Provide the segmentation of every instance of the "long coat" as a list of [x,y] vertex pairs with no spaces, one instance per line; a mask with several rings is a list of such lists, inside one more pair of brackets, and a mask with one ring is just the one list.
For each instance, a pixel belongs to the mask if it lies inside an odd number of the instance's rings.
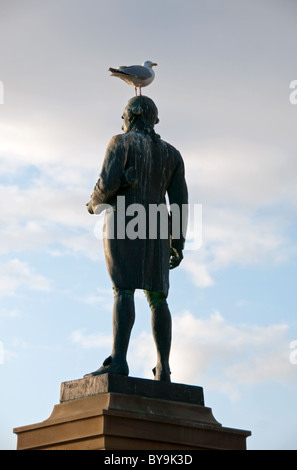
[[[180,153],[172,146],[155,135],[146,134],[136,131],[113,136],[108,146],[99,179],[95,187],[91,200],[93,207],[99,204],[108,204],[112,208],[105,211],[105,228],[104,247],[107,268],[114,286],[121,289],[143,289],[153,291],[162,291],[167,297],[169,286],[169,268],[170,246],[182,250],[184,245],[184,237],[182,233],[176,239],[172,239],[170,232],[170,217],[167,209],[158,220],[157,229],[155,225],[156,217],[152,217],[155,212],[150,213],[150,208],[155,208],[161,204],[164,208],[167,193],[170,205],[177,204],[180,209],[189,202],[184,172],[184,164]],[[125,172],[132,167],[133,183],[125,181]],[[143,209],[139,211],[139,206],[131,206],[131,204],[141,204]],[[123,210],[123,200],[126,206]],[[167,226],[168,230],[163,229]]]

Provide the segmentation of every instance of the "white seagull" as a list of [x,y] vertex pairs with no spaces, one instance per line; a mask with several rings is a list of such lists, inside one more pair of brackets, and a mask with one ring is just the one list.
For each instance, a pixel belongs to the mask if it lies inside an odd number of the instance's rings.
[[109,68],[110,73],[112,71],[111,76],[119,77],[120,78],[129,84],[135,86],[135,93],[137,97],[137,87],[140,91],[140,97],[141,95],[141,88],[149,85],[155,78],[155,74],[152,68],[153,66],[157,66],[157,64],[151,61],[145,61],[142,65],[122,66],[115,68]]

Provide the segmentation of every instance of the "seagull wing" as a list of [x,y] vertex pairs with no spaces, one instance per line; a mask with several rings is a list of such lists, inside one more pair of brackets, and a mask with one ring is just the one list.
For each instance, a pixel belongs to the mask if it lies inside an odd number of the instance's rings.
[[151,69],[149,69],[146,67],[138,65],[133,65],[131,66],[122,66],[117,69],[113,69],[112,71],[118,73],[145,80],[151,77],[153,73]]

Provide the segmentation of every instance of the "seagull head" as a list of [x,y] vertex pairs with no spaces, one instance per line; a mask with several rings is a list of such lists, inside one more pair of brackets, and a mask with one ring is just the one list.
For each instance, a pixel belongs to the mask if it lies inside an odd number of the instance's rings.
[[157,63],[150,61],[146,61],[142,64],[144,67],[151,68],[154,66],[157,66]]

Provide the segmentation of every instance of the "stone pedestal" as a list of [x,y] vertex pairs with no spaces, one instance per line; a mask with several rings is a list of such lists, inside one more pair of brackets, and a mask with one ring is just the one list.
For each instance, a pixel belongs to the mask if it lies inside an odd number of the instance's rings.
[[95,377],[89,376],[79,380],[61,383],[60,403],[54,406],[51,416],[43,422],[13,429],[18,438],[17,446],[18,450],[125,450],[190,450],[205,449],[246,450],[246,439],[251,432],[223,427],[214,417],[210,408],[204,406],[203,389],[199,387],[107,374]]

